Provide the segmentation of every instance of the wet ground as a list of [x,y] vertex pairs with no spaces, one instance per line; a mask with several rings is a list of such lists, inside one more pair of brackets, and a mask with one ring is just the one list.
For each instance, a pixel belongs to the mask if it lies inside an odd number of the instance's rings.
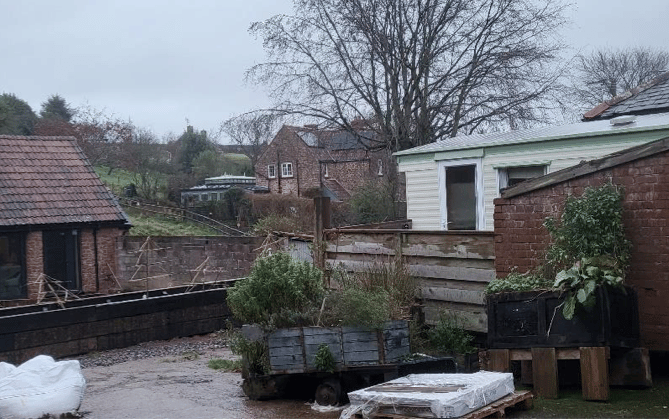
[[[83,372],[87,382],[87,387],[82,405],[79,411],[85,418],[143,418],[334,418],[338,418],[340,410],[319,412],[306,402],[281,400],[277,401],[250,401],[243,393],[241,387],[241,374],[220,371],[209,368],[206,364],[212,359],[235,359],[227,347],[201,348],[206,346],[200,346],[197,351],[173,351],[168,355],[143,357],[135,360],[120,361],[124,352],[136,352],[133,348],[107,353],[103,352],[87,356],[82,360]],[[153,343],[154,350],[161,350],[160,343]],[[104,366],[111,358],[114,363]],[[100,362],[91,364],[91,359]],[[189,342],[184,340],[180,345]]]

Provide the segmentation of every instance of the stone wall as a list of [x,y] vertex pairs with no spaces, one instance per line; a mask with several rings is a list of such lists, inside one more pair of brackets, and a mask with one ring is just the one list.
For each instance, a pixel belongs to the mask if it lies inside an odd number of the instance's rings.
[[[118,240],[118,266],[116,275],[125,290],[142,290],[176,286],[189,283],[197,273],[196,282],[211,281],[240,278],[248,275],[264,238],[258,237],[151,237],[147,243],[147,237],[136,237],[126,236]],[[195,270],[205,263],[199,274]]]

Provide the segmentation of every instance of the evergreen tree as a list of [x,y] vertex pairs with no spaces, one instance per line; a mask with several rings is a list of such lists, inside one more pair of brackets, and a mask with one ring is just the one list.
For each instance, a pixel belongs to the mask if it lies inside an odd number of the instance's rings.
[[186,131],[182,134],[178,140],[180,144],[180,151],[179,162],[182,166],[183,171],[186,173],[192,173],[194,161],[196,157],[205,151],[214,149],[213,145],[208,138],[206,131],[196,132],[192,126],[188,126]]
[[37,120],[37,116],[28,103],[18,98],[13,94],[3,93],[0,97],[0,134],[19,135],[32,135]]
[[44,119],[57,119],[70,122],[74,115],[74,111],[66,101],[62,97],[57,94],[50,96],[47,100],[41,104],[40,116]]

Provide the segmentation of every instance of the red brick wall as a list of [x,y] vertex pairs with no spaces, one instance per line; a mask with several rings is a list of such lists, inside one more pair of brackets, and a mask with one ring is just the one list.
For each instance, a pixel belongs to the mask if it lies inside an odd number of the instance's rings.
[[[101,228],[96,231],[98,251],[98,272],[96,281],[95,250],[93,229],[83,229],[80,234],[80,264],[82,291],[88,293],[108,293],[119,289],[114,279],[111,271],[112,267],[116,267],[116,238],[123,235],[124,230],[117,228]],[[39,287],[37,280],[44,270],[42,231],[31,231],[26,235],[26,267],[28,298],[30,304],[38,299]]]
[[569,194],[580,196],[586,186],[599,186],[609,181],[625,187],[623,219],[627,236],[633,243],[630,269],[625,281],[638,292],[642,345],[652,350],[669,351],[669,151],[615,167],[512,198],[495,200],[495,262],[497,277],[506,276],[515,266],[520,273],[538,265],[550,239],[547,231],[542,225],[547,216],[558,217],[562,210],[565,197]]

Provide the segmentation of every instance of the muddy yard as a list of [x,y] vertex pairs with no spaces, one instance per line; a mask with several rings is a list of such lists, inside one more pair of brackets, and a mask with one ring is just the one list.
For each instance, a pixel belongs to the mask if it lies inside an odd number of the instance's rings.
[[211,369],[207,365],[210,359],[235,359],[233,355],[217,335],[176,339],[164,342],[145,343],[125,349],[114,350],[86,355],[79,358],[87,383],[87,387],[80,412],[85,418],[270,418],[338,418],[339,411],[319,412],[308,403],[299,401],[250,401],[243,393],[241,387],[241,374]]

